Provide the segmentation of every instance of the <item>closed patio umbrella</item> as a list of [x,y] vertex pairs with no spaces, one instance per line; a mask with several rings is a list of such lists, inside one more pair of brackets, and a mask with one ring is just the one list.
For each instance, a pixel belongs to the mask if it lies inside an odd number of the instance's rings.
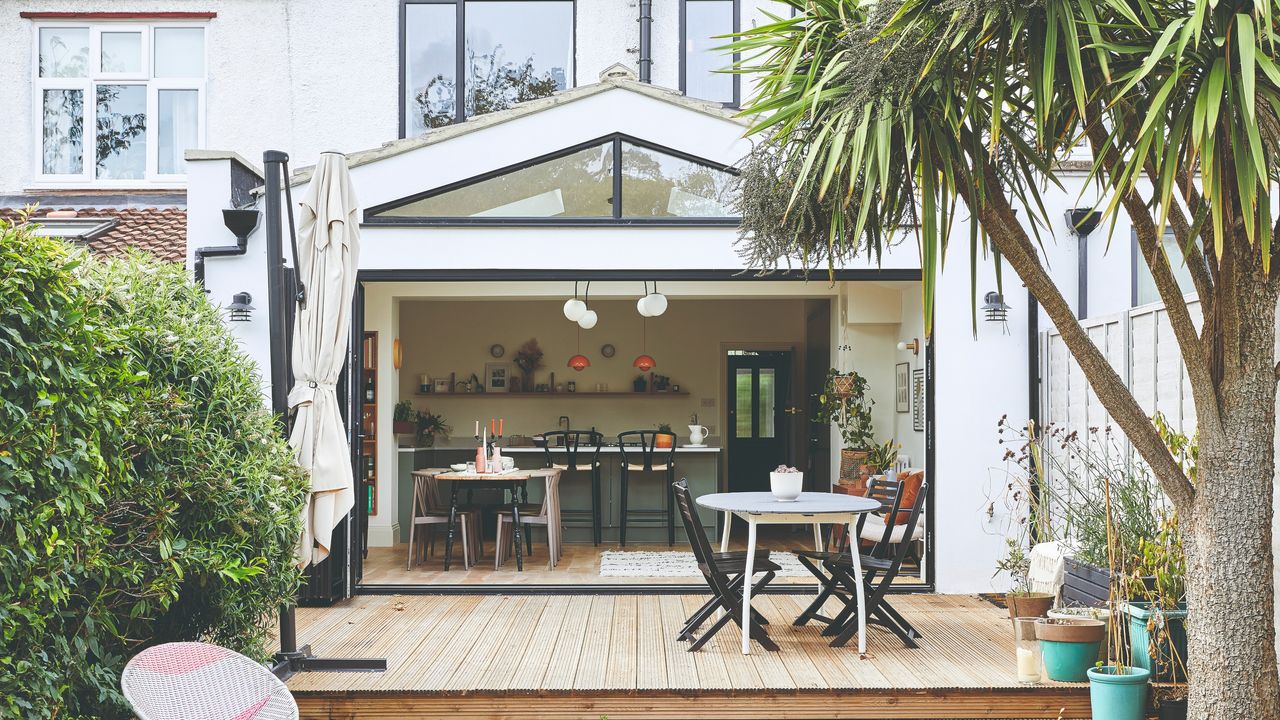
[[333,530],[354,504],[355,496],[347,436],[335,387],[343,367],[351,326],[351,313],[359,249],[358,211],[345,156],[331,152],[322,154],[300,206],[298,249],[295,264],[306,294],[295,320],[292,355],[295,384],[287,397],[294,424],[289,440],[300,466],[309,472],[312,487],[303,514],[303,532],[298,551],[299,566],[322,561],[330,554]]

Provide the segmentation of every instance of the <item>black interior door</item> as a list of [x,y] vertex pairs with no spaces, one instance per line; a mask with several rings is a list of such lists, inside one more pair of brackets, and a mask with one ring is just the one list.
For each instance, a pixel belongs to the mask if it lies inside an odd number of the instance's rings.
[[769,472],[780,464],[791,464],[789,416],[785,411],[789,394],[792,353],[788,351],[732,351],[727,359],[728,374],[728,421],[726,446],[728,470],[728,490],[733,491],[769,491]]

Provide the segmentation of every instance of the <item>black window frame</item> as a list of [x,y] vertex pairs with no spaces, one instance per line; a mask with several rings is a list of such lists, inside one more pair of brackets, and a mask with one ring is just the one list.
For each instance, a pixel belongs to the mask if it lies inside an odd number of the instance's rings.
[[[740,216],[708,217],[622,217],[622,143],[627,143],[662,153],[718,171],[737,176],[740,172],[733,167],[622,133],[612,133],[562,149],[365,209],[362,225],[419,227],[426,226],[621,226],[634,225],[657,226],[706,226],[735,227],[741,222]],[[421,200],[437,196],[546,162],[571,155],[580,151],[600,146],[612,142],[613,162],[613,190],[612,217],[470,217],[385,216],[380,214]]]
[[[733,24],[732,33],[736,34],[741,32],[741,0],[679,0],[679,90],[687,96],[688,59],[687,34],[688,30],[687,15],[687,3],[692,2],[732,2],[732,8]],[[731,102],[722,102],[721,105],[728,108],[737,108],[741,106],[741,75],[735,73],[731,76],[733,83],[733,98]],[[736,64],[740,59],[740,53],[734,52],[732,56],[732,63]],[[704,98],[698,98],[713,102],[717,101]]]
[[[408,67],[406,54],[407,42],[407,14],[409,5],[449,5],[455,8],[455,110],[452,124],[464,123],[468,118],[465,113],[466,98],[465,71],[466,33],[465,6],[467,2],[544,2],[548,0],[401,0],[399,10],[398,52],[399,56],[399,101],[398,135],[402,139],[407,137],[406,106],[407,73]],[[572,66],[567,90],[577,86],[578,59],[577,54],[577,0],[555,0],[569,3],[571,7],[571,22]]]

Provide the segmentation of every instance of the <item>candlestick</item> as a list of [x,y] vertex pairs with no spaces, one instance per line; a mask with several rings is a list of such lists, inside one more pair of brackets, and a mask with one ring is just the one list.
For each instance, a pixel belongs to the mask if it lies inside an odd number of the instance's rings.
[[498,435],[503,437],[504,433],[503,430],[504,420],[503,418],[499,418]]

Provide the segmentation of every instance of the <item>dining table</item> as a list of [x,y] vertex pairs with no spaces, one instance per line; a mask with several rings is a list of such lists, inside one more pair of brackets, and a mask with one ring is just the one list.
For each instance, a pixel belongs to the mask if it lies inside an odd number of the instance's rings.
[[444,571],[449,570],[457,522],[459,490],[465,487],[469,489],[497,489],[510,491],[517,571],[523,571],[523,560],[522,525],[520,519],[520,504],[525,501],[527,492],[527,483],[534,475],[533,471],[517,470],[489,473],[482,473],[471,471],[455,471],[440,473],[435,476],[437,481],[450,481],[451,488],[448,530],[446,540],[444,562]]
[[[761,524],[808,524],[813,526],[815,550],[821,553],[824,548],[821,528],[822,524],[845,524],[850,538],[858,537],[856,525],[861,515],[881,510],[881,502],[865,497],[823,492],[803,492],[793,501],[778,500],[771,492],[726,492],[699,496],[696,501],[699,506],[724,513],[724,524],[721,540],[721,552],[728,552],[732,518],[736,516],[746,521],[748,528],[742,607],[742,654],[750,654],[751,592],[757,541],[757,526]],[[866,619],[865,594],[860,556],[855,544],[850,553],[855,578],[859,635],[858,646],[860,655],[866,653]]]

